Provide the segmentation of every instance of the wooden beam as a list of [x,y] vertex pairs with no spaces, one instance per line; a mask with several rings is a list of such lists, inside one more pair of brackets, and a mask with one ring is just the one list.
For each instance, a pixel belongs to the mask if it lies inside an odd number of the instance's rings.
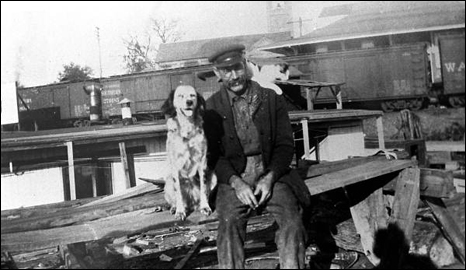
[[378,138],[379,145],[379,149],[385,149],[385,143],[384,134],[383,123],[382,116],[378,116],[376,119],[377,134]]
[[310,145],[309,136],[308,125],[308,121],[305,119],[301,120],[301,122],[303,135],[304,149],[304,155],[305,159],[309,160],[310,158]]
[[96,200],[100,199],[100,197],[96,198],[87,198],[79,199],[72,201],[65,201],[57,203],[53,203],[35,206],[5,210],[1,210],[1,221],[8,220],[12,220],[16,219],[32,217],[45,215],[53,213],[69,208],[71,209],[90,202]]
[[312,89],[309,87],[305,87],[307,103],[307,110],[311,111],[314,110],[314,103],[315,99],[314,98],[314,94],[312,93]]
[[69,177],[70,193],[70,199],[75,201],[76,197],[76,184],[75,177],[73,149],[73,142],[71,141],[67,141],[69,142],[66,142],[68,158],[68,168],[69,174],[68,172]]
[[458,152],[465,152],[465,145],[464,141],[426,141],[426,150],[429,151],[439,151]]
[[126,188],[128,189],[135,185],[134,164],[134,160],[132,156],[132,154],[127,154],[126,149],[125,142],[119,142],[120,154],[121,159],[124,171],[126,178]]
[[393,172],[399,171],[406,168],[416,166],[416,162],[409,160],[391,160],[384,159],[380,160],[376,160],[339,171],[329,173],[313,178],[309,178],[305,180],[305,182],[312,196],[318,194],[334,189],[343,187]]
[[98,165],[98,158],[96,157],[92,159],[92,169],[91,176],[92,184],[93,196],[91,197],[96,197],[97,195],[97,183]]
[[104,204],[93,205],[85,207],[71,208],[65,208],[60,211],[27,218],[20,218],[8,220],[2,220],[1,233],[12,233],[37,230],[42,229],[47,229],[65,226],[69,226],[74,224],[108,217],[152,207],[163,206],[166,202],[161,192],[154,194],[147,194],[143,196],[121,200],[113,202],[108,202]]
[[396,185],[395,195],[392,208],[392,213],[389,222],[396,223],[398,226],[404,233],[407,244],[411,241],[415,218],[419,202],[420,168],[406,168],[400,172]]
[[365,157],[353,158],[316,164],[306,165],[306,161],[301,161],[301,165],[297,170],[301,177],[304,179],[310,178],[321,175],[338,171],[367,163],[374,160],[384,160],[387,158],[384,156],[371,156]]
[[[440,198],[452,198],[456,194],[456,190],[454,185],[453,176],[453,172],[449,171],[434,169],[424,168],[420,168],[420,196],[426,196]],[[395,191],[397,181],[392,181],[383,187],[385,191]]]
[[186,226],[192,224],[203,224],[217,220],[216,214],[208,217],[196,212],[188,216],[187,220],[182,222],[176,219],[169,211],[157,212],[150,208],[131,212],[93,221],[87,222],[83,224],[56,228],[15,233],[1,234],[1,246],[2,252],[11,251],[15,251],[19,252],[43,249],[66,244],[97,240],[105,238],[111,238],[124,236],[130,234],[170,227],[175,225]]
[[183,269],[185,265],[194,254],[199,251],[201,243],[203,242],[203,240],[202,236],[201,236],[197,238],[192,247],[185,256],[174,268],[175,269]]
[[[452,172],[450,171],[441,170],[424,168],[420,168],[421,172],[420,179],[420,195],[441,198],[451,198],[456,193],[453,181]],[[304,165],[297,169],[301,177],[307,181],[313,181],[312,178],[321,175],[339,171],[364,164],[376,160],[386,160],[385,156],[370,156],[368,157],[354,158],[337,161],[321,163],[319,164],[313,164],[309,166]],[[396,185],[396,181],[391,181],[384,186],[384,190],[394,192]],[[305,164],[305,161],[301,162]]]
[[111,202],[113,202],[132,197],[140,195],[160,189],[160,188],[152,184],[148,183],[144,183],[144,184],[139,185],[123,191],[123,192],[118,193],[101,198],[101,199],[90,202],[79,207],[86,207],[95,205],[99,205]]
[[351,215],[356,228],[357,233],[360,235],[361,243],[365,254],[374,265],[376,265],[381,261],[374,254],[373,250],[374,242],[374,233],[378,230],[386,227],[387,221],[387,214],[384,207],[382,189],[379,188],[368,196],[367,198],[361,201],[350,208]]
[[165,186],[165,180],[163,178],[157,179],[151,179],[147,178],[139,177],[140,180],[150,183],[159,187],[162,188]]

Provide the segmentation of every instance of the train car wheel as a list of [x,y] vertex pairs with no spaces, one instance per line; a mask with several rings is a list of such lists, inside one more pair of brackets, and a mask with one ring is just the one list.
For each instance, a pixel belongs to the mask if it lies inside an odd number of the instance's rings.
[[89,120],[83,120],[83,126],[87,127],[91,126],[91,121]]
[[122,120],[117,118],[115,118],[111,120],[111,124],[114,125],[123,123],[122,122]]
[[73,126],[76,127],[82,127],[83,125],[82,121],[80,120],[76,120],[75,122],[74,120]]
[[395,109],[395,107],[391,101],[386,101],[381,103],[381,107],[384,112],[393,112]]
[[464,107],[465,105],[465,101],[463,96],[463,98],[459,97],[449,97],[449,99],[448,100],[450,105],[454,108]]
[[421,99],[413,99],[408,102],[408,109],[415,111],[419,110],[421,109],[423,104],[423,100]]

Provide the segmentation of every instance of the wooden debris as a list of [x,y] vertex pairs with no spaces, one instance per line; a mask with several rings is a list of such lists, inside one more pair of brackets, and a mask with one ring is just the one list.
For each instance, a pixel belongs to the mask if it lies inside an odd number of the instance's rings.
[[416,221],[410,246],[410,252],[418,255],[425,256],[429,257],[436,266],[440,268],[455,263],[455,259],[453,249],[452,247],[444,237],[436,225],[430,222]]
[[306,179],[306,184],[312,196],[318,194],[334,189],[343,187],[363,181],[393,172],[399,171],[406,168],[417,165],[414,161],[406,160],[396,160],[376,159],[362,164],[338,171],[331,172],[317,177]]
[[[66,244],[87,241],[98,240],[103,238],[118,237],[147,230],[169,227],[178,224],[195,224],[201,222],[216,221],[215,215],[207,217],[197,212],[193,213],[186,221],[182,222],[175,219],[168,211],[160,212],[155,212],[151,209],[144,209],[110,217],[84,223],[84,224],[49,229],[3,234],[1,236],[1,245],[2,251],[27,251],[51,247],[62,244]],[[137,223],[133,221],[137,219]]]
[[[410,253],[422,256],[427,256],[439,267],[441,267],[453,264],[455,260],[452,246],[450,245],[436,225],[430,222],[419,221],[415,221],[412,238],[410,245]],[[339,233],[332,235],[335,241],[337,246],[347,250],[354,250],[363,253],[363,250],[360,239],[356,230],[354,223],[351,219],[345,221],[340,223],[336,226],[336,231]]]
[[[420,168],[420,186],[419,188],[421,196],[426,196],[440,198],[450,198],[454,196],[456,192],[454,185],[452,171],[447,171],[435,169]],[[384,186],[384,190],[389,191],[393,191],[397,181],[393,181]]]
[[420,172],[419,168],[407,168],[400,173],[396,186],[394,202],[392,208],[392,213],[389,222],[395,222],[402,231],[404,232],[406,241],[409,243],[411,239],[415,218],[419,202],[419,186]]
[[163,179],[151,179],[147,178],[139,177],[139,179],[146,182],[151,183],[159,187],[159,188],[163,188],[165,185],[165,180]]
[[427,197],[426,200],[427,203],[430,207],[436,218],[441,225],[441,229],[442,229],[452,245],[461,262],[465,265],[465,237],[455,221],[451,216],[442,200],[443,199]]
[[107,196],[99,200],[94,201],[86,204],[80,207],[86,207],[94,205],[100,205],[106,203],[118,201],[124,199],[142,195],[146,193],[154,191],[160,188],[158,188],[158,187],[148,183],[140,185],[127,189],[123,192]]
[[36,216],[29,218],[17,219],[2,221],[2,225],[1,230],[2,234],[7,233],[12,233],[24,231],[41,230],[66,226],[78,224],[86,222],[130,212],[143,209],[148,209],[153,207],[157,207],[165,203],[164,199],[154,193],[146,196],[112,202],[97,206],[81,207],[59,211],[54,213],[41,216]]
[[185,265],[192,256],[199,251],[200,246],[204,240],[203,239],[202,237],[198,237],[192,247],[186,255],[174,268],[175,269],[183,269]]

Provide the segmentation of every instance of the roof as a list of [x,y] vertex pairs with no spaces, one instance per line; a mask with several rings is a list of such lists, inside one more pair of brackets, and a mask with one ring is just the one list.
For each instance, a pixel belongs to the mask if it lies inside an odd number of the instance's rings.
[[268,49],[341,40],[386,35],[452,29],[465,27],[465,6],[464,2],[458,1],[369,1],[371,2],[356,3],[350,8],[346,3],[343,9],[338,9],[334,7],[328,9],[323,9],[320,17],[327,17],[331,15],[343,15],[347,12],[347,16],[327,26],[311,32],[303,37],[266,46],[262,46],[261,49]]
[[226,37],[211,39],[197,40],[173,43],[166,43],[160,44],[159,50],[156,57],[156,62],[169,62],[185,60],[206,58],[220,45],[226,43],[240,43],[246,46],[246,51],[252,51],[259,46],[262,46],[276,42],[291,39],[291,32],[279,32],[277,33],[270,33],[238,36]]

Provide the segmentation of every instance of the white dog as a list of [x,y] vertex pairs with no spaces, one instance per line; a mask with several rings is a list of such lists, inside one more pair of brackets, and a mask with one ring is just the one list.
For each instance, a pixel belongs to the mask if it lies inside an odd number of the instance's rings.
[[208,200],[211,190],[216,186],[216,175],[212,172],[208,171],[207,164],[207,140],[203,128],[203,124],[202,113],[205,107],[205,101],[201,95],[195,91],[194,87],[187,85],[181,85],[171,92],[169,97],[165,102],[162,109],[168,117],[167,122],[167,128],[168,130],[166,143],[167,157],[170,168],[169,173],[165,180],[165,198],[171,206],[171,212],[177,219],[184,220],[190,212],[197,210],[206,215],[210,215],[212,211],[209,205]]

